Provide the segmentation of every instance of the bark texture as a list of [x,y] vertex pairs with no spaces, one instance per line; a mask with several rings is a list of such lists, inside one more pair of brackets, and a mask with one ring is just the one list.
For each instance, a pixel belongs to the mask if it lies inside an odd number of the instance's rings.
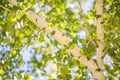
[[103,64],[104,50],[103,52],[104,48],[104,33],[103,20],[103,0],[96,0],[96,13],[97,17],[96,26],[97,24],[96,30],[98,42],[97,40],[98,47],[97,50],[97,61],[100,68],[103,69]]

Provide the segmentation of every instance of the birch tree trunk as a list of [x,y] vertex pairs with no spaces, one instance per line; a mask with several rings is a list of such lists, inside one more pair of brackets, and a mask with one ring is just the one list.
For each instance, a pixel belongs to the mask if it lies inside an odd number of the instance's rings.
[[103,0],[96,0],[96,13],[97,17],[96,26],[97,24],[96,30],[98,42],[97,41],[98,46],[97,51],[97,61],[100,68],[103,69],[103,62],[104,50],[103,52],[104,48],[104,33],[103,20]]

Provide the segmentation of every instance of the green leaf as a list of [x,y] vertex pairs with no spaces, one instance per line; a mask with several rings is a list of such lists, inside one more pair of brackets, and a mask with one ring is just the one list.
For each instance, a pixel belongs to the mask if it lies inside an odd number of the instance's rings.
[[3,76],[4,74],[4,70],[2,69],[0,69],[0,76]]

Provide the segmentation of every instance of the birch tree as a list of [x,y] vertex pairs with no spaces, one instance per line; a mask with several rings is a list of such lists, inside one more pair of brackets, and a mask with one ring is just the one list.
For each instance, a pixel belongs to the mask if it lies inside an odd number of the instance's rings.
[[[119,69],[120,65],[119,61],[120,57],[119,53],[120,53],[119,33],[120,33],[119,23],[120,17],[119,13],[120,13],[119,2],[118,0],[114,1],[104,0],[85,0],[87,1],[81,0],[5,0],[1,0],[0,3],[0,61],[0,78],[3,80],[9,79],[22,80],[36,80],[40,79],[49,80],[119,80],[120,76],[120,71]],[[88,1],[92,4],[86,13],[83,8]]]

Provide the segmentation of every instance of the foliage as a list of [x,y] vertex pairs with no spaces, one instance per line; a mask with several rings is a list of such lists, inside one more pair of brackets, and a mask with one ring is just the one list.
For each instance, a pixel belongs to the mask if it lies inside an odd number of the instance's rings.
[[[60,79],[68,80],[72,79],[77,80],[90,79],[90,72],[80,63],[75,59],[73,57],[67,50],[67,47],[71,47],[80,43],[82,46],[80,50],[80,53],[88,56],[88,58],[92,58],[96,55],[96,51],[95,48],[97,47],[96,40],[97,42],[96,35],[96,22],[95,3],[93,3],[93,5],[91,9],[86,13],[85,13],[83,17],[82,14],[81,10],[79,6],[78,0],[18,0],[16,1],[20,4],[16,6],[11,5],[6,1],[8,0],[1,0],[0,3],[0,78],[4,80],[9,79],[31,80],[35,79],[40,76],[45,77],[43,78],[47,77],[47,79]],[[106,56],[107,54],[110,58],[112,62],[108,62],[104,64],[104,70],[107,74],[105,75],[107,79],[108,80],[114,80],[119,77],[118,76],[120,73],[120,62],[119,64],[120,56],[120,42],[119,44],[120,38],[120,26],[119,28],[120,20],[120,6],[119,8],[120,1],[118,0],[104,0],[104,16],[103,14],[104,19],[105,49],[104,48],[105,56],[104,60],[106,61]],[[42,30],[40,30],[31,22],[27,19],[26,15],[24,15],[24,8],[28,8],[48,22],[49,27],[56,28],[62,32],[67,36],[73,40],[70,46],[62,46],[49,35]],[[81,32],[82,31],[86,32],[86,34],[85,38],[81,38],[80,34]],[[30,59],[26,60],[25,58],[29,55],[27,54],[31,55]],[[51,64],[52,64],[50,68],[50,73],[47,67]],[[25,65],[27,65],[28,66],[24,69]],[[70,6],[75,6],[73,7]],[[27,50],[26,52],[24,51]],[[56,77],[53,76],[55,75]]]

